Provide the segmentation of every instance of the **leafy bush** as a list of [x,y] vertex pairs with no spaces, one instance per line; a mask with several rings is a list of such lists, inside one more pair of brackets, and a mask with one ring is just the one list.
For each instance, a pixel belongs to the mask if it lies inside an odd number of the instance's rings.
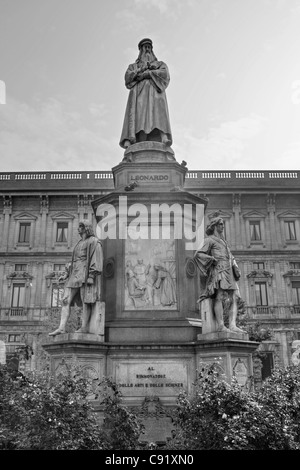
[[101,404],[103,405],[105,414],[104,425],[106,438],[105,443],[107,449],[119,450],[122,449],[130,450],[139,448],[139,438],[143,430],[143,426],[137,416],[127,407],[122,402],[122,395],[115,383],[110,378],[106,378],[99,384],[100,388]]
[[168,445],[169,449],[210,450],[280,450],[300,449],[300,427],[299,423],[300,413],[300,368],[294,366],[284,370],[275,370],[272,376],[266,380],[259,391],[247,392],[234,380],[230,385],[220,377],[214,365],[200,372],[195,388],[195,392],[190,398],[186,393],[179,394],[178,405],[175,416],[176,430],[176,436]]
[[32,374],[28,378],[19,373],[12,373],[3,365],[0,369],[0,449],[55,449],[59,450],[70,449],[103,449],[102,436],[103,432],[98,425],[96,417],[87,398],[88,388],[86,380],[78,374],[62,376],[58,382],[50,379],[48,374]]
[[0,364],[0,450],[91,450],[114,449],[133,449],[138,447],[138,440],[141,430],[140,424],[134,414],[121,404],[121,395],[114,383],[107,379],[100,383],[102,392],[100,398],[104,415],[104,427],[100,426],[98,418],[90,401],[92,389],[89,380],[84,377],[76,367],[71,368],[57,380],[53,380],[48,373],[36,372],[27,377]]

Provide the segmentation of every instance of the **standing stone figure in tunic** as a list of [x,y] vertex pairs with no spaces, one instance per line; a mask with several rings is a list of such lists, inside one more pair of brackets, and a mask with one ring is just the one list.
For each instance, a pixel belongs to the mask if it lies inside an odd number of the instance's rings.
[[125,149],[136,142],[149,141],[156,141],[161,142],[169,146],[172,144],[172,137],[169,116],[167,101],[165,91],[169,83],[170,79],[168,68],[164,62],[158,61],[153,52],[151,39],[145,38],[139,42],[138,46],[140,53],[135,63],[129,65],[125,75],[125,85],[130,91],[127,104],[122,132],[120,140],[120,146]]
[[89,333],[92,318],[93,308],[97,302],[100,302],[101,284],[101,274],[103,267],[103,254],[102,245],[99,239],[94,236],[93,230],[91,225],[85,222],[79,222],[78,232],[81,238],[73,249],[72,260],[65,274],[59,280],[65,280],[66,281],[62,304],[60,324],[56,330],[50,333],[49,336],[54,336],[65,333],[65,329],[70,313],[70,308],[77,299],[82,302],[82,327],[76,332],[85,333]]
[[[206,228],[206,232],[207,238],[205,238],[201,247],[196,251],[194,259],[201,273],[205,279],[205,287],[199,299],[200,302],[208,298],[212,299],[213,310],[217,326],[217,331],[231,331],[239,333],[244,333],[244,331],[236,326],[236,320],[238,309],[237,301],[240,296],[239,290],[237,282],[241,274],[237,264],[223,235],[224,226],[224,222],[222,218],[215,214]],[[230,299],[229,324],[229,330],[224,324],[223,302],[228,295]]]

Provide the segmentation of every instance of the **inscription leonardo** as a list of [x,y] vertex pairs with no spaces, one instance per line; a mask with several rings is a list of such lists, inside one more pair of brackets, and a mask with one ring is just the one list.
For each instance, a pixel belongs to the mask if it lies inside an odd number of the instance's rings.
[[169,180],[169,176],[168,174],[164,174],[158,175],[160,174],[150,175],[142,174],[140,175],[131,175],[130,180],[133,181],[151,181],[149,182],[158,181],[167,181]]

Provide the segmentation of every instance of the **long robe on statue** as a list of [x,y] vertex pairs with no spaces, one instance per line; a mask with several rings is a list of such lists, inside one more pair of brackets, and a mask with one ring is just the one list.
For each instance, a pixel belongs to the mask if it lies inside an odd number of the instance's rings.
[[138,63],[130,64],[125,75],[125,85],[130,91],[128,99],[120,142],[120,146],[125,148],[124,143],[127,139],[133,145],[136,141],[136,136],[141,130],[146,134],[150,134],[155,128],[166,134],[170,145],[172,144],[172,138],[168,108],[165,90],[169,84],[170,78],[167,65],[163,62],[157,60],[151,63],[150,77],[141,81],[137,81],[135,77],[138,71]]

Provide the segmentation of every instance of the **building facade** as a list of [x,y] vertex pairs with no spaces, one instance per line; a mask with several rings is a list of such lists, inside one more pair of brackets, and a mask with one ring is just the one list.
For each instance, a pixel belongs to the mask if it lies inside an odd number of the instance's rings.
[[[57,318],[63,287],[58,281],[66,263],[70,261],[72,249],[78,239],[77,229],[79,220],[86,219],[96,225],[91,203],[95,199],[112,191],[114,187],[112,172],[0,173],[0,317],[0,340],[5,341],[7,358],[13,358],[17,349],[29,351],[20,358],[18,369],[39,369],[43,367],[43,350],[41,345]],[[208,198],[206,220],[215,210],[220,210],[225,222],[225,235],[242,272],[239,285],[242,298],[245,302],[249,321],[270,329],[273,335],[271,341],[265,341],[260,347],[264,353],[262,373],[263,379],[277,363],[283,367],[292,363],[293,341],[300,339],[300,172],[296,171],[211,171],[187,171],[184,190]],[[76,324],[76,308],[73,319]]]

